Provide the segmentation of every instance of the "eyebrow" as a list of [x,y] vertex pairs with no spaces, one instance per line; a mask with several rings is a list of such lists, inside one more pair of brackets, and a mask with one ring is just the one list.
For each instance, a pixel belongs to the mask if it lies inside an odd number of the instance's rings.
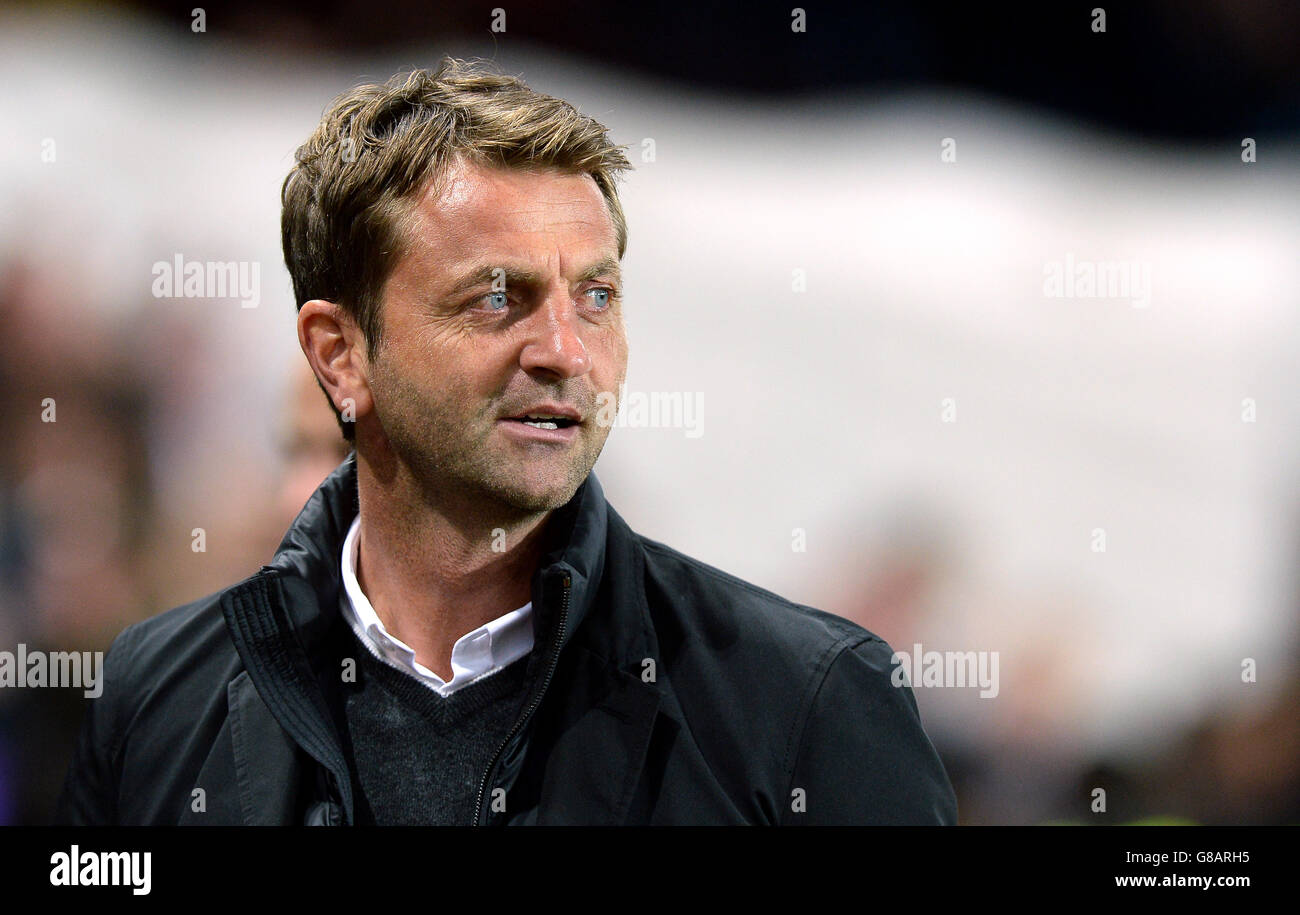
[[[451,297],[475,287],[490,284],[497,270],[503,271],[507,287],[522,287],[527,288],[540,286],[545,282],[541,275],[529,270],[515,268],[499,264],[489,264],[471,269],[455,280],[446,295]],[[577,278],[577,282],[586,282],[605,275],[611,275],[618,284],[622,283],[620,264],[615,257],[605,257],[589,267]]]

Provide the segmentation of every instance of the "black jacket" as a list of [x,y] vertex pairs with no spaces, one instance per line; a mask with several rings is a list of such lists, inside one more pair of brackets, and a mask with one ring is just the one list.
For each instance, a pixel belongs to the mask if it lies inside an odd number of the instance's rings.
[[[593,473],[548,524],[546,550],[531,589],[539,640],[529,661],[538,675],[520,718],[478,787],[479,824],[955,824],[957,802],[945,771],[922,726],[911,689],[891,685],[891,649],[881,639],[847,620],[791,602],[634,533],[607,502]],[[61,824],[351,824],[354,816],[353,780],[341,746],[341,663],[356,648],[339,608],[341,542],[357,510],[355,453],[327,478],[291,526],[270,565],[224,591],[126,628],[105,656],[104,693],[88,710],[54,819]]]

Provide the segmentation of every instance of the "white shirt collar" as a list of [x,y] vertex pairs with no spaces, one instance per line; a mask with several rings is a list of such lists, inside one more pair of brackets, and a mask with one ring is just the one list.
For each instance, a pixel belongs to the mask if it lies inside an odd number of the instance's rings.
[[340,599],[341,611],[356,635],[377,659],[411,675],[441,695],[445,696],[526,656],[533,648],[532,602],[507,613],[460,637],[453,646],[451,660],[453,675],[449,682],[415,660],[414,650],[387,631],[356,579],[360,519],[359,514],[352,523],[342,548],[341,566],[343,586]]

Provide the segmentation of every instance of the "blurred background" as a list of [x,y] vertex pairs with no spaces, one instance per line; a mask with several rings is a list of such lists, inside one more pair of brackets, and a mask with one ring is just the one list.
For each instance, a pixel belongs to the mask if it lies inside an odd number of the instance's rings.
[[[703,407],[697,429],[616,427],[595,470],[611,502],[635,530],[788,597],[853,619],[902,650],[997,652],[999,689],[915,687],[923,720],[955,783],[963,823],[1300,823],[1300,460],[1300,6],[1284,2],[1147,2],[1105,8],[1104,31],[1091,2],[1034,10],[886,2],[869,6],[773,5],[625,7],[609,3],[235,2],[197,12],[193,2],[25,5],[0,8],[0,379],[8,431],[0,440],[0,649],[103,650],[123,626],[233,584],[267,563],[296,512],[347,451],[295,340],[293,298],[279,248],[279,183],[329,100],[348,87],[450,55],[485,58],[603,122],[636,166],[621,188],[631,232],[625,268],[630,360],[627,393],[681,392]],[[0,689],[0,823],[46,823],[87,701],[77,689]],[[257,300],[156,295],[154,264],[177,258],[258,265]],[[1052,284],[1075,264],[1131,265],[1142,287]]]

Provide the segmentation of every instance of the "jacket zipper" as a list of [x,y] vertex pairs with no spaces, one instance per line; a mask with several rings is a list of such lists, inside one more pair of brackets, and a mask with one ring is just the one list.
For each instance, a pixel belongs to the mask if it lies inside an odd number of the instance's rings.
[[561,646],[563,642],[569,609],[571,578],[566,572],[563,577],[563,594],[557,632],[551,659],[540,690],[536,692],[529,706],[498,747],[480,783],[477,795],[473,825],[477,827],[481,823],[483,804],[490,779],[505,749],[528,721],[539,706],[557,666]]

